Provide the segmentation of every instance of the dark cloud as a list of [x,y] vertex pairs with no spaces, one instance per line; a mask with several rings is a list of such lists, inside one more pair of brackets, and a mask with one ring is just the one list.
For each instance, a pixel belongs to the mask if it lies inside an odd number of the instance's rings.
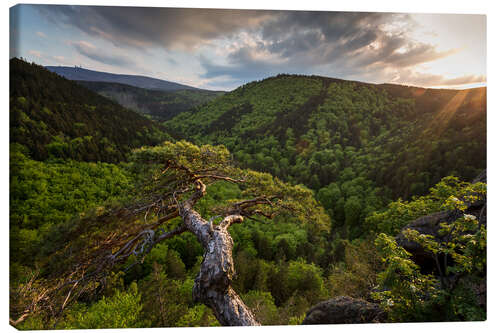
[[[275,72],[305,72],[321,67],[326,75],[340,75],[346,77],[389,69],[399,70],[445,57],[451,54],[454,50],[438,52],[433,45],[417,42],[410,38],[410,33],[415,24],[409,15],[388,13],[321,12],[302,12],[285,11],[277,12],[267,20],[263,22],[259,31],[262,41],[254,45],[244,45],[227,56],[227,65],[218,65],[208,62],[202,64],[206,72],[204,77],[216,77],[223,74],[241,78],[246,72],[253,73],[269,68]],[[268,59],[257,59],[251,54],[266,53],[270,55]],[[272,60],[277,58],[283,60],[277,64]]]
[[[303,74],[314,73],[314,67],[325,65],[338,65],[337,73],[352,74],[358,69],[346,68],[348,55],[353,53],[375,41],[378,37],[377,32],[369,28],[381,23],[385,17],[393,15],[374,13],[311,12],[279,11],[269,16],[254,33],[261,37],[258,43],[242,45],[227,56],[225,65],[217,64],[212,60],[204,59],[201,64],[205,70],[203,77],[208,78],[214,78],[220,76],[229,76],[240,80],[256,79],[279,73],[298,73]],[[262,54],[269,55],[262,58]]]
[[377,36],[373,26],[377,26],[386,17],[391,14],[371,13],[321,12],[289,12],[282,12],[273,20],[269,20],[263,25],[262,32],[263,39],[271,43],[270,48],[273,52],[285,52],[290,55],[303,53],[305,51],[315,51],[316,55],[321,55],[320,60],[330,62],[329,56],[333,53],[343,53],[356,50],[374,41]]
[[192,48],[206,41],[210,40],[236,32],[244,28],[255,26],[268,16],[269,12],[265,11],[247,10],[197,9],[175,8],[131,7],[81,6],[43,5],[36,7],[43,15],[53,22],[58,23],[70,24],[91,35],[103,38],[119,46],[148,47],[152,46],[167,47],[180,46],[186,48]]
[[69,43],[75,48],[75,50],[79,53],[95,61],[105,64],[115,66],[136,67],[136,62],[124,55],[116,54],[111,54],[107,51],[102,50],[97,48],[90,43],[83,41],[73,42]]

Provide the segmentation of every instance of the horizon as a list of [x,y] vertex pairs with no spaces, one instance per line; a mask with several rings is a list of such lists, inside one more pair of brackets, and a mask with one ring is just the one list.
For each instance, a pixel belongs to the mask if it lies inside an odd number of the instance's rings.
[[[427,87],[397,83],[386,82],[376,83],[356,80],[346,79],[338,77],[333,77],[315,74],[284,73],[280,73],[246,82],[244,82],[240,85],[232,89],[228,90],[218,90],[201,88],[194,86],[190,87],[206,90],[219,91],[230,92],[246,84],[253,82],[264,80],[275,77],[279,75],[298,76],[311,76],[324,77],[333,79],[377,85],[395,85],[407,87],[427,89],[438,89],[459,90],[463,90],[481,88],[487,88],[487,83],[480,83],[476,86],[464,87]],[[105,73],[115,75],[123,75],[144,77],[153,79],[160,80],[186,85],[188,85],[182,82],[172,81],[167,79],[139,74],[128,74],[113,72],[107,72],[89,68],[84,67],[77,65],[43,65],[35,62],[35,64],[42,66],[45,68],[50,67],[78,68],[91,71]],[[21,59],[17,57],[12,57],[11,59],[16,58]],[[128,85],[123,83],[118,83],[121,84]]]

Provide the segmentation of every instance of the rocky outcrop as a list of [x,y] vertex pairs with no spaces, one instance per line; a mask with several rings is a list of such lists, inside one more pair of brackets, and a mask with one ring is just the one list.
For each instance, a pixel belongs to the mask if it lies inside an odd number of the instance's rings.
[[[403,231],[410,229],[415,230],[422,234],[431,235],[439,241],[443,236],[439,234],[440,224],[445,222],[449,223],[454,221],[466,214],[475,216],[480,223],[486,225],[487,216],[486,215],[486,198],[472,203],[466,203],[468,208],[464,212],[454,211],[442,211],[427,215],[414,220],[404,227],[396,237],[398,244],[403,247],[412,254],[412,259],[425,271],[430,270],[435,264],[435,260],[430,253],[426,252],[420,245],[414,242],[410,241],[403,235]],[[486,183],[486,169],[474,179],[473,183],[480,182]]]
[[308,311],[302,325],[325,324],[343,324],[366,323],[378,323],[386,321],[387,317],[387,313],[382,310],[377,304],[372,303],[359,299],[344,296],[340,296],[317,304]]
[[410,229],[418,231],[420,234],[431,235],[434,237],[439,239],[440,235],[439,234],[440,224],[444,222],[451,222],[457,219],[458,217],[456,212],[446,211],[442,211],[421,217],[411,222],[403,228],[401,232],[396,237],[397,243],[411,253],[413,261],[421,267],[425,273],[434,270],[435,262],[432,253],[427,252],[422,246],[415,242],[408,240],[403,233],[404,230]]
[[[412,254],[412,259],[421,269],[425,273],[444,271],[446,263],[442,254],[436,256],[431,253],[426,251],[418,244],[409,240],[404,236],[403,231],[410,229],[416,230],[422,234],[431,235],[438,241],[444,241],[446,236],[439,233],[441,222],[451,223],[461,217],[465,214],[474,216],[479,223],[486,226],[487,222],[487,200],[485,198],[471,203],[464,200],[468,208],[464,212],[458,211],[442,211],[418,218],[406,225],[396,237],[398,244],[403,247]],[[456,276],[450,274],[445,277],[449,280],[451,285],[454,285],[458,279],[462,278],[465,284],[475,293],[477,300],[477,304],[486,309],[486,277],[480,279],[479,281],[470,279],[466,276]],[[474,179],[473,183],[481,182],[486,183],[487,179],[486,174],[486,169]],[[448,257],[448,266],[454,260]]]

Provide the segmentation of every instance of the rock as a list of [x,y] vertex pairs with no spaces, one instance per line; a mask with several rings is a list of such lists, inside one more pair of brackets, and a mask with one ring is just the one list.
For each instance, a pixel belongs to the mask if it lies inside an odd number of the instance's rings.
[[412,258],[415,263],[420,266],[424,273],[428,273],[435,268],[435,260],[432,254],[424,250],[424,248],[417,243],[409,240],[404,236],[403,231],[410,229],[418,231],[420,234],[431,235],[438,239],[440,238],[439,234],[440,224],[444,222],[451,222],[457,219],[457,212],[445,211],[439,212],[424,216],[412,221],[402,229],[400,233],[396,236],[396,240],[399,245],[412,254]]
[[[413,261],[419,265],[423,271],[427,273],[435,268],[435,259],[431,253],[425,251],[419,244],[410,241],[403,235],[403,231],[410,229],[417,230],[420,234],[431,235],[438,240],[443,240],[439,233],[441,222],[451,223],[466,214],[475,216],[481,224],[486,225],[487,216],[486,213],[486,198],[470,203],[464,200],[467,207],[466,212],[452,211],[442,211],[424,216],[412,221],[402,229],[400,233],[396,237],[397,243],[411,253]],[[486,169],[474,179],[473,183],[480,182],[486,182]]]
[[378,306],[377,304],[358,299],[345,296],[340,296],[317,304],[308,311],[302,325],[325,324],[343,324],[366,323],[377,323],[384,322],[387,318],[387,313]]
[[[484,198],[471,203],[464,201],[467,206],[466,212],[454,211],[443,211],[421,217],[407,224],[396,237],[397,243],[412,254],[412,259],[421,269],[422,273],[438,273],[437,262],[443,272],[445,264],[443,261],[444,256],[440,255],[436,258],[431,253],[424,250],[419,244],[410,241],[403,235],[403,231],[409,229],[417,230],[421,234],[431,235],[439,241],[445,241],[444,236],[439,234],[440,224],[444,222],[451,223],[466,214],[475,216],[481,225],[487,226],[487,200]],[[465,277],[458,277],[451,274],[448,277],[452,284],[456,282],[458,278],[462,278],[468,289],[472,290],[476,296],[477,304],[486,310],[486,276],[479,281]],[[486,174],[486,169],[473,180],[473,183],[481,182],[486,183],[487,179]],[[452,264],[453,259],[448,257],[447,265]]]
[[[441,223],[451,223],[466,214],[475,216],[481,224],[486,225],[486,203],[485,201],[471,205],[469,207],[464,213],[453,211],[442,211],[421,217],[411,222],[403,228],[399,234],[395,238],[398,244],[408,251],[412,256],[412,260],[421,268],[423,273],[429,273],[436,269],[436,263],[432,253],[426,251],[417,243],[410,241],[404,236],[403,231],[410,229],[417,230],[420,234],[431,235],[438,241],[444,241],[443,236],[439,234],[440,226]],[[439,260],[441,263],[442,256],[439,256]]]

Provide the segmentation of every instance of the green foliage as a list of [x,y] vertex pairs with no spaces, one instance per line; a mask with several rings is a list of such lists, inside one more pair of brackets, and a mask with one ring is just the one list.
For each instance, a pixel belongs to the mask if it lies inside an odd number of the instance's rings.
[[[145,185],[144,189],[150,196],[158,191],[164,193],[169,190],[176,190],[171,186],[179,186],[184,178],[191,179],[193,170],[210,170],[211,174],[224,175],[231,178],[237,187],[225,186],[215,188],[217,189],[226,188],[228,193],[215,193],[216,201],[210,194],[197,205],[203,213],[211,202],[217,203],[210,208],[210,214],[218,215],[232,205],[242,200],[263,197],[276,201],[274,205],[262,205],[259,210],[259,215],[274,218],[278,221],[286,221],[303,225],[311,238],[320,237],[321,233],[330,230],[330,223],[329,218],[315,199],[312,191],[302,186],[297,185],[293,186],[283,182],[269,174],[248,170],[243,170],[234,166],[234,162],[228,150],[223,145],[215,146],[206,145],[198,146],[186,141],[179,141],[175,143],[166,141],[161,145],[153,147],[144,147],[135,151],[131,159],[135,173],[143,172],[149,175],[143,179],[149,182],[153,180],[152,185]],[[207,177],[208,188],[222,181],[217,178]]]
[[287,324],[290,325],[301,325],[304,320],[306,316],[306,313],[301,314],[303,315],[298,316],[294,316],[290,317],[290,318]]
[[203,305],[195,305],[192,300],[191,292],[194,282],[191,278],[183,279],[171,278],[161,265],[154,263],[152,272],[146,277],[140,280],[139,284],[143,297],[143,302],[144,306],[143,315],[145,319],[149,323],[148,327],[201,326],[213,326],[218,324],[210,310]]
[[99,162],[98,163],[56,160],[41,162],[32,160],[25,155],[25,151],[21,145],[12,144],[10,154],[10,222],[12,259],[16,262],[26,265],[32,263],[43,244],[41,243],[45,236],[53,227],[68,221],[75,216],[84,217],[86,211],[102,204],[106,201],[118,200],[125,200],[132,188],[131,174],[121,166]]
[[144,325],[140,316],[142,308],[141,301],[141,296],[138,291],[136,284],[132,284],[127,292],[117,292],[112,298],[103,297],[102,299],[88,307],[83,304],[77,304],[69,311],[64,319],[64,322],[58,325],[57,328],[61,329],[82,329],[115,328],[122,328],[143,327]]
[[[413,262],[410,254],[396,243],[394,238],[383,233],[379,234],[375,242],[384,262],[385,268],[378,276],[379,289],[385,290],[373,293],[373,297],[381,301],[388,308],[392,321],[420,321],[485,320],[485,313],[478,301],[478,296],[472,291],[484,281],[486,270],[486,229],[484,224],[479,223],[477,215],[467,214],[467,207],[484,198],[486,193],[486,187],[484,183],[467,184],[458,182],[457,178],[446,178],[432,190],[429,196],[441,198],[441,207],[458,213],[458,217],[452,221],[440,223],[438,236],[421,233],[413,229],[405,229],[402,234],[409,240],[416,243],[436,261],[435,270],[429,274],[422,273],[419,266]],[[419,198],[420,204],[426,201]]]
[[[233,254],[236,274],[232,285],[263,324],[300,324],[311,306],[329,297],[344,295],[381,301],[393,321],[484,320],[485,309],[477,304],[475,289],[485,277],[486,230],[477,215],[466,210],[469,205],[485,197],[486,185],[462,183],[455,175],[470,180],[485,164],[485,122],[484,89],[470,90],[465,93],[385,85],[377,86],[311,76],[281,75],[258,82],[252,82],[207,103],[214,96],[180,90],[175,97],[151,91],[131,91],[129,87],[91,83],[85,84],[126,104],[129,95],[135,95],[137,110],[163,120],[196,103],[197,107],[166,122],[169,132],[194,142],[168,141],[153,147],[139,147],[164,141],[162,127],[42,68],[15,59],[11,61],[11,152],[10,157],[11,305],[18,313],[47,279],[68,273],[74,258],[87,258],[113,233],[123,235],[158,219],[160,211],[120,216],[122,206],[141,207],[154,201],[173,205],[172,193],[181,201],[189,196],[193,178],[209,175],[232,177],[230,182],[216,177],[203,178],[208,193],[194,207],[206,220],[232,212],[239,202],[254,198],[268,198],[273,205],[262,204],[245,216],[245,222],[229,228],[234,241]],[[212,310],[193,301],[191,291],[204,253],[194,234],[186,233],[156,245],[145,259],[132,257],[120,268],[126,272],[108,275],[105,284],[95,283],[95,294],[83,293],[58,322],[41,314],[29,317],[18,329],[205,326],[218,326]],[[442,210],[456,211],[456,219],[441,224],[439,238],[409,230],[404,233],[442,263],[429,271],[421,268],[393,237],[413,219]],[[179,217],[160,227],[170,230],[180,224]],[[452,110],[446,107],[451,99],[460,100],[459,107]],[[36,272],[38,278],[30,286],[30,277]],[[128,164],[107,164],[126,159]]]
[[180,113],[187,111],[197,106],[208,102],[215,98],[224,94],[224,92],[195,89],[169,91],[153,90],[141,88],[119,83],[109,82],[76,81],[81,85],[103,96],[115,101],[121,105],[158,121],[166,121]]
[[[165,123],[168,129],[198,144],[224,144],[234,155],[236,160],[244,167],[267,172],[293,184],[304,184],[315,191],[319,200],[332,218],[334,228],[343,230],[343,235],[353,239],[361,236],[366,232],[361,225],[366,216],[398,198],[406,200],[415,195],[422,195],[442,178],[451,174],[470,180],[485,168],[486,126],[485,89],[473,89],[461,92],[454,90],[436,90],[386,85],[378,86],[314,76],[281,75],[247,84],[191,111],[182,113]],[[451,108],[449,103],[453,100],[457,107]]]
[[328,278],[325,284],[330,297],[334,297],[348,295],[352,297],[369,298],[371,292],[376,285],[377,274],[380,270],[380,259],[371,239],[365,240],[347,241],[345,240],[340,242],[343,250],[343,256],[337,259],[337,263],[330,263]]
[[213,315],[212,311],[203,305],[197,305],[188,309],[187,312],[182,316],[176,324],[177,327],[206,327],[221,326]]
[[306,307],[326,298],[327,294],[321,269],[313,263],[308,263],[301,259],[296,261],[282,262],[269,262],[261,259],[257,259],[244,252],[239,252],[235,258],[235,265],[237,270],[241,271],[241,276],[238,277],[234,283],[235,289],[242,294],[248,293],[250,291],[268,291],[274,300],[276,305],[282,307],[290,303],[294,303],[298,298]]
[[10,62],[10,142],[22,144],[28,149],[28,155],[35,160],[44,160],[49,157],[68,158],[84,161],[97,161],[114,162],[123,161],[131,149],[145,145],[153,145],[170,138],[164,131],[163,127],[75,83],[50,72],[41,66],[27,63],[14,57]]
[[374,299],[381,301],[383,306],[389,310],[390,318],[395,322],[433,320],[433,305],[438,302],[439,292],[437,285],[437,280],[435,276],[421,273],[418,266],[411,259],[411,254],[398,245],[393,238],[382,233],[375,239],[375,244],[380,252],[385,268],[378,276],[379,288],[383,290],[387,288],[388,290],[373,293]]
[[[122,218],[113,215],[123,203],[133,207],[142,207],[150,200],[164,199],[169,205],[171,193],[180,189],[177,199],[182,200],[189,195],[184,188],[190,184],[192,177],[203,177],[208,192],[195,208],[206,218],[223,214],[242,201],[257,198],[263,201],[256,210],[245,214],[246,222],[230,228],[235,241],[234,254],[238,276],[233,285],[244,295],[250,291],[267,292],[263,302],[277,311],[289,311],[290,315],[274,315],[269,318],[270,323],[278,317],[285,324],[290,316],[299,318],[315,301],[327,297],[321,269],[310,261],[317,260],[322,254],[321,248],[313,252],[314,246],[326,242],[326,234],[330,229],[329,218],[315,199],[312,191],[302,186],[287,184],[268,174],[237,168],[225,146],[197,146],[185,141],[166,142],[159,146],[136,149],[130,159],[131,163],[124,168],[109,165],[117,174],[110,175],[118,186],[123,180],[126,186],[105,195],[108,199],[114,197],[123,202],[112,204],[88,201],[85,210],[99,205],[95,211],[90,210],[79,219],[69,220],[70,214],[43,229],[43,222],[35,217],[32,231],[20,234],[24,242],[18,241],[18,249],[36,239],[44,247],[39,255],[32,258],[34,265],[41,265],[43,278],[50,278],[75,272],[67,270],[75,260],[84,261],[99,254],[99,244],[106,244],[110,233],[120,230],[124,233],[140,225],[154,221],[160,215],[155,211]],[[143,309],[139,316],[143,325],[163,327],[190,325],[211,325],[216,323],[211,310],[194,303],[191,298],[192,280],[198,271],[203,252],[199,243],[192,234],[186,233],[156,246],[145,259],[131,257],[123,266],[127,272],[120,278],[125,286],[138,282],[141,292],[140,305]],[[107,295],[104,301],[97,301],[89,294],[85,294],[85,307],[74,308],[72,327],[90,327],[101,319],[109,327],[120,324],[108,323],[108,318],[85,317],[93,306],[112,306],[110,290],[120,290],[118,284],[100,290]],[[51,171],[51,166],[86,168],[90,163],[58,160],[43,162],[32,161],[18,151],[12,160],[27,166],[25,179],[45,180],[50,190],[53,179],[32,176],[36,165]],[[68,194],[78,190],[79,181],[84,189],[90,190],[91,186],[85,182],[86,174],[74,172],[69,168],[56,173],[56,178],[63,185],[69,184]],[[115,184],[95,182],[96,187],[114,190]],[[13,265],[18,276],[22,277],[24,267]],[[179,222],[178,218],[171,221],[168,228],[175,227]],[[51,202],[55,213],[61,212],[61,207]],[[19,193],[19,207],[27,203]],[[143,260],[142,265],[133,265],[137,259]],[[39,196],[47,197],[44,191],[39,191]],[[81,210],[72,202],[72,209]],[[277,284],[283,278],[289,282]],[[30,249],[35,250],[36,244],[32,243]],[[121,172],[125,178],[115,177]],[[66,200],[75,200],[70,194]],[[280,264],[275,263],[280,260],[288,260]],[[18,181],[16,191],[22,185]],[[278,304],[285,306],[279,310]],[[101,283],[96,281],[95,288]]]
[[257,320],[257,321],[263,325],[272,325],[281,321],[279,316],[278,309],[275,304],[272,295],[268,292],[252,290],[246,294],[242,295],[242,299],[247,306],[251,309]]
[[[389,204],[385,210],[371,213],[364,221],[366,229],[380,233],[384,233],[390,235],[395,235],[409,222],[419,217],[445,209],[449,209],[453,210],[457,208],[452,206],[449,202],[456,195],[460,195],[469,191],[470,187],[467,183],[461,182],[457,177],[449,176],[443,179],[429,190],[429,194],[424,196],[414,197],[412,201],[404,201],[400,199]],[[473,185],[474,188],[480,185]]]
[[311,302],[315,300],[321,300],[322,298],[326,298],[326,291],[322,277],[322,270],[313,264],[309,264],[302,260],[297,261],[290,261],[287,272],[286,281],[287,286],[291,292],[299,294],[307,299]]

